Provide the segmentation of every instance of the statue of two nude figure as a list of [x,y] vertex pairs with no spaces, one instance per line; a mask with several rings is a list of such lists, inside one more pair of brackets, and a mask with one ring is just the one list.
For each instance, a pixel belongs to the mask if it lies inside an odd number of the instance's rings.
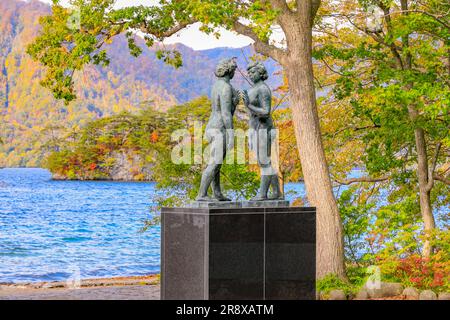
[[[234,89],[230,82],[234,77],[237,66],[235,59],[225,59],[219,63],[215,72],[217,80],[213,86],[211,95],[212,101],[212,110],[205,134],[210,144],[210,158],[208,166],[203,173],[197,201],[232,201],[223,195],[220,184],[220,170],[227,151],[233,148],[234,142],[233,117],[237,106],[242,98],[250,116],[249,124],[250,128],[249,143],[250,150],[255,152],[261,172],[261,180],[259,192],[251,201],[280,200],[284,199],[280,189],[278,176],[272,165],[271,158],[271,146],[274,139],[274,125],[271,114],[272,92],[265,82],[268,78],[267,70],[261,62],[251,63],[247,69],[249,78],[254,85],[248,90],[238,91]],[[208,196],[208,190],[211,185],[213,197]],[[268,189],[273,189],[270,195]]]

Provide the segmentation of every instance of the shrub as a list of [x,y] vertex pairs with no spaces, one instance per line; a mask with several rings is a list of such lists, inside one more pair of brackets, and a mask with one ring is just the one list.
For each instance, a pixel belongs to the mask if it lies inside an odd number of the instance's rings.
[[343,290],[346,295],[352,294],[355,293],[355,292],[357,288],[350,283],[345,281],[341,279],[336,275],[332,274],[330,274],[317,281],[316,286],[317,291],[323,294],[327,295],[333,290]]
[[439,291],[448,291],[450,287],[449,279],[450,275],[450,263],[444,259],[442,254],[438,253],[429,258],[424,258],[418,255],[414,255],[398,260],[397,267],[394,274],[395,277],[406,286],[412,286],[421,289],[431,289]]

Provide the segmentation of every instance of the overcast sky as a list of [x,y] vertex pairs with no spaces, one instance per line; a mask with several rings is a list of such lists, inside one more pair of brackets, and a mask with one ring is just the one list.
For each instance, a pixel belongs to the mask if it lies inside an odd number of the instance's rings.
[[[253,42],[250,38],[225,30],[221,30],[221,38],[217,39],[213,36],[206,35],[198,29],[199,25],[195,24],[181,31],[164,42],[168,44],[177,43],[181,43],[196,50],[201,50],[219,47],[229,47],[238,48],[246,46]],[[159,2],[154,0],[116,0],[116,6],[119,7],[142,4],[150,5]],[[47,3],[51,3],[51,0],[39,0]],[[63,3],[68,2],[67,0],[64,0]]]

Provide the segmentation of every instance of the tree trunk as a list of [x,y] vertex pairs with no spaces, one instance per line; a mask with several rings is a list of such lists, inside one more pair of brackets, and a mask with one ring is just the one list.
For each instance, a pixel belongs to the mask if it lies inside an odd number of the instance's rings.
[[[427,237],[434,228],[435,230],[435,220],[433,215],[430,196],[432,187],[432,181],[429,180],[434,178],[429,176],[429,172],[425,134],[423,128],[415,128],[415,139],[417,156],[418,166],[417,171],[419,186],[420,209],[424,224],[424,231]],[[429,240],[425,240],[423,246],[422,255],[427,258],[432,254],[433,249]],[[409,112],[410,118],[413,122],[417,119],[418,115],[413,106],[409,106]]]
[[[435,222],[432,210],[430,193],[433,186],[433,172],[429,172],[427,153],[427,148],[424,129],[420,128],[415,128],[415,140],[418,166],[417,171],[419,186],[419,196],[421,213],[424,223],[424,231],[427,237],[435,227]],[[425,257],[430,257],[433,250],[430,241],[425,239],[422,254]],[[409,105],[408,110],[410,120],[414,122],[418,119],[419,114],[414,105]],[[404,68],[408,70],[412,70],[412,54],[406,49]],[[408,15],[409,13],[407,12],[409,8],[407,0],[401,0],[401,8],[404,12],[401,14]],[[405,48],[409,48],[409,35],[404,35],[402,39],[404,49]],[[412,84],[407,84],[407,90],[411,90]]]
[[336,200],[334,196],[327,163],[323,147],[316,100],[312,64],[312,38],[310,18],[310,14],[302,14],[298,20],[293,21],[290,31],[286,36],[289,44],[289,55],[283,66],[287,72],[291,98],[291,107],[298,148],[300,156],[308,199],[311,204],[317,208],[317,278],[322,278],[328,274],[334,274],[345,279],[343,238],[342,225]]

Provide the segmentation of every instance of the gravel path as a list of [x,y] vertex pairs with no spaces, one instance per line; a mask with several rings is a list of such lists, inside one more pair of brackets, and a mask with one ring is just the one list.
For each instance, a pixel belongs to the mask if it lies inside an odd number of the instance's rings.
[[160,300],[160,285],[134,285],[132,286],[115,286],[73,289],[67,289],[63,288],[53,289],[20,289],[16,288],[12,289],[8,288],[0,288],[0,300]]

